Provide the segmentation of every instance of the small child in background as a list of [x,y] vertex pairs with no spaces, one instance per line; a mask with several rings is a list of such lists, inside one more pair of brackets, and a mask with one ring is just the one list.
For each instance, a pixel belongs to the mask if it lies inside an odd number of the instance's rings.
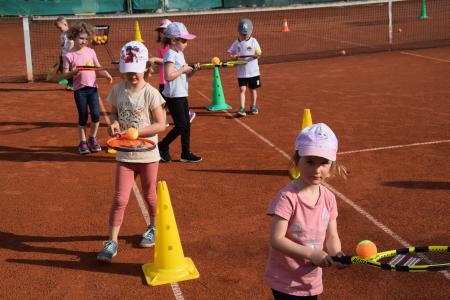
[[[100,152],[101,148],[96,138],[100,120],[98,91],[96,77],[96,71],[88,70],[81,71],[76,67],[83,66],[90,66],[101,67],[94,50],[88,46],[90,43],[90,38],[95,31],[93,27],[81,21],[68,29],[67,34],[68,38],[74,41],[74,47],[64,56],[63,71],[64,78],[73,78],[73,86],[74,96],[79,116],[78,121],[78,131],[80,142],[78,146],[78,150],[80,154],[87,154],[91,152]],[[88,109],[91,116],[90,135],[88,141],[86,135],[86,128],[88,117]],[[97,71],[112,83],[113,80],[111,76],[106,70]]]
[[[155,30],[158,34],[156,42],[158,43],[157,50],[157,57],[150,58],[151,64],[157,64],[159,67],[159,90],[162,94],[164,87],[167,82],[164,77],[164,72],[163,59],[167,51],[170,47],[170,45],[164,43],[165,39],[166,39],[165,32],[168,26],[168,25],[172,23],[169,19],[163,19]],[[191,124],[193,120],[196,116],[196,113],[189,108],[189,115]],[[166,125],[169,126],[169,124],[167,121]]]
[[253,25],[250,19],[241,19],[238,24],[239,37],[233,43],[227,51],[230,55],[232,59],[240,59],[245,60],[249,63],[242,65],[236,65],[237,71],[238,83],[240,91],[240,107],[237,113],[240,116],[246,116],[245,103],[246,91],[248,85],[251,95],[251,99],[250,114],[258,114],[258,110],[256,105],[257,99],[257,88],[261,87],[260,74],[258,62],[258,58],[261,53],[261,49],[257,40],[253,36],[252,38]]
[[181,135],[181,145],[182,151],[180,159],[181,162],[189,162],[196,163],[202,161],[202,158],[193,154],[190,149],[190,137],[191,129],[188,100],[188,77],[192,76],[194,71],[200,67],[197,63],[194,68],[186,64],[185,58],[183,52],[186,48],[189,40],[195,39],[196,36],[188,32],[184,24],[177,22],[170,23],[165,32],[166,37],[164,41],[164,45],[171,45],[167,51],[163,60],[164,64],[164,76],[167,81],[162,92],[175,125],[159,144],[160,155],[163,162],[170,162],[171,158],[169,150],[169,146],[177,137]]
[[[66,54],[73,48],[74,44],[73,40],[70,40],[67,36],[67,32],[69,28],[68,22],[65,17],[59,16],[53,24],[61,31],[60,38],[60,53],[59,64],[58,69],[62,77],[63,71],[63,60]],[[72,90],[73,86],[73,82],[71,78],[68,80],[63,77],[58,83],[62,85],[67,85],[65,90]]]
[[[272,201],[267,212],[272,218],[270,238],[270,250],[265,275],[265,280],[271,288],[275,299],[317,299],[317,295],[321,294],[323,290],[322,279],[322,267],[335,265],[341,269],[341,264],[333,262],[331,256],[342,256],[341,243],[338,233],[336,220],[338,215],[335,195],[322,183],[331,175],[337,174],[346,176],[346,170],[336,162],[336,155],[338,147],[338,141],[332,130],[326,124],[320,123],[311,125],[303,129],[298,136],[295,143],[295,153],[292,158],[300,172],[300,177],[292,181],[279,192]],[[322,250],[325,245],[326,252]]]
[[[159,133],[165,130],[165,114],[162,106],[165,102],[160,93],[145,80],[148,74],[150,65],[148,61],[148,50],[143,44],[137,41],[132,41],[123,46],[120,56],[119,68],[124,80],[120,83],[115,85],[106,100],[111,103],[112,107],[110,134],[114,135],[118,133],[125,134],[127,129],[131,127],[137,128],[139,136],[148,138],[157,144]],[[111,262],[113,257],[117,254],[118,246],[118,236],[135,177],[140,174],[142,189],[150,218],[150,223],[147,228],[140,243],[140,247],[150,247],[154,245],[155,240],[155,220],[157,201],[157,176],[160,157],[157,147],[152,150],[143,152],[117,152],[116,157],[117,162],[116,169],[116,183],[115,192],[109,218],[109,239],[105,241],[103,249],[97,256],[98,261]]]

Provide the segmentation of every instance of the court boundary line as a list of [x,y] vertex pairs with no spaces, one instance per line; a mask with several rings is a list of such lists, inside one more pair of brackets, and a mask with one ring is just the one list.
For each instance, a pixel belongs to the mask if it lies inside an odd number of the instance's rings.
[[[359,213],[366,218],[385,233],[405,247],[410,247],[411,244],[404,239],[368,212],[361,207],[348,197],[329,184],[325,182],[324,185],[328,188],[337,196],[345,202]],[[232,113],[227,110],[223,110],[227,116],[232,117],[232,119],[255,135],[258,138],[284,156],[290,160],[291,158],[288,154],[265,137],[252,128],[248,125],[244,123],[238,118],[234,117]],[[450,280],[450,273],[447,271],[440,271],[446,278]],[[208,97],[198,90],[197,92],[210,103],[211,101]]]
[[[150,224],[150,218],[141,193],[137,185],[136,180],[134,180],[132,191],[134,192],[136,200],[143,216],[147,226]],[[179,282],[175,282],[170,284],[172,291],[173,294],[176,300],[184,300],[184,297],[181,288],[178,283]],[[102,116],[103,115],[108,126],[111,124],[109,116],[107,111],[106,110],[102,100],[100,96],[99,97],[99,103]]]

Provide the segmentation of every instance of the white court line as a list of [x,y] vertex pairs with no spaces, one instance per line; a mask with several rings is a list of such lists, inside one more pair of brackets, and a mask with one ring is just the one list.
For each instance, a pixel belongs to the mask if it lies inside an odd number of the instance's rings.
[[432,60],[440,62],[444,62],[449,63],[450,61],[450,60],[446,59],[442,59],[429,56],[417,54],[412,52],[406,51],[402,51],[399,53],[403,54],[417,57],[425,59]]
[[437,144],[450,142],[450,140],[440,140],[436,141],[424,142],[408,144],[400,145],[388,146],[372,148],[356,150],[339,152],[336,154],[340,155],[365,152],[370,152],[382,150],[391,149],[403,148],[416,146],[425,145]]
[[[133,191],[134,193],[142,214],[144,218],[147,225],[147,227],[150,223],[150,218],[145,204],[142,196],[137,186],[136,181],[135,181],[133,185]],[[178,283],[174,282],[176,283],[171,283],[171,288],[176,300],[184,300],[184,297],[180,287],[179,287]],[[104,115],[106,123],[110,126],[110,120],[101,98],[99,96],[99,103],[101,111]]]
[[[388,235],[405,247],[410,247],[410,243],[405,240],[377,219],[358,205],[348,197],[334,188],[334,187],[327,183],[325,184],[336,196],[340,198],[349,205]],[[281,154],[290,161],[291,157],[285,152],[249,126],[237,118],[233,118],[237,123],[241,125],[252,133],[258,138]],[[450,273],[447,271],[440,271],[446,278],[450,280]],[[197,91],[202,97],[209,102],[211,102],[210,98],[198,91]],[[224,109],[225,114],[229,116],[233,116],[234,115]]]

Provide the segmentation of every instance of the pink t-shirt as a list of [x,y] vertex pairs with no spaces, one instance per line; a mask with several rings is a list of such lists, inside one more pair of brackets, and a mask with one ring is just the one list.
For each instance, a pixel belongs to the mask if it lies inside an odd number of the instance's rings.
[[[158,57],[160,58],[164,58],[165,54],[170,47],[171,46],[167,45],[163,48],[160,43],[157,48]],[[162,84],[166,84],[167,82],[164,77],[164,68],[162,64],[160,67],[159,65],[159,83]]]
[[[323,249],[323,246],[329,221],[337,218],[337,209],[336,200],[334,194],[324,186],[320,186],[320,195],[316,205],[312,207],[304,203],[299,194],[299,190],[294,180],[279,192],[272,201],[267,212],[268,215],[276,215],[289,221],[286,236],[291,240],[302,245],[317,249]],[[322,269],[313,265],[308,259],[301,260],[292,258],[270,247],[268,261],[266,266],[265,279],[268,284],[271,288],[286,294],[298,296],[308,296],[321,294],[323,291],[322,278]]]
[[[84,47],[82,53],[78,53],[77,50],[71,49],[66,55],[63,63],[63,67],[72,70],[77,66],[95,66],[100,65],[97,58],[96,54],[94,50],[88,47]],[[87,86],[92,87],[97,87],[96,76],[96,71],[79,71],[73,78],[73,91],[77,90]]]

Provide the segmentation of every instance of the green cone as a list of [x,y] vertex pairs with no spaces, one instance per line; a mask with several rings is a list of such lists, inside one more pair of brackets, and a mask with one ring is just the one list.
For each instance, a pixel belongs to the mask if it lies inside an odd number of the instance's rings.
[[218,67],[214,67],[214,75],[212,93],[212,104],[206,108],[211,111],[223,110],[227,110],[233,108],[227,104],[226,103],[221,82],[219,71]]

